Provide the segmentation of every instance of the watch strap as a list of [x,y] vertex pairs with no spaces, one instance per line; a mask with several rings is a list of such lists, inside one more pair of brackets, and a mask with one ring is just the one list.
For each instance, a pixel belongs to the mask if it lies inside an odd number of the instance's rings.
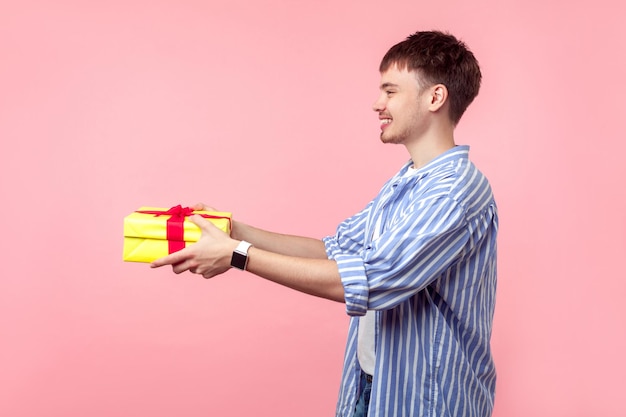
[[231,266],[241,270],[246,270],[248,259],[248,251],[252,244],[246,241],[241,240],[238,245],[233,252],[231,260]]

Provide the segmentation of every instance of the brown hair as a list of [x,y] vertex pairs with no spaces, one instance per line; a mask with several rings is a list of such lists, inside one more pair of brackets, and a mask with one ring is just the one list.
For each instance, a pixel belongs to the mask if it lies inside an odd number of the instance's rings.
[[379,70],[383,72],[395,65],[401,70],[405,69],[416,72],[422,88],[438,84],[444,84],[448,90],[450,103],[449,110],[449,117],[455,126],[469,105],[478,94],[482,77],[478,62],[473,54],[463,42],[458,40],[452,35],[438,31],[426,31],[413,33],[407,39],[393,46],[382,59]]

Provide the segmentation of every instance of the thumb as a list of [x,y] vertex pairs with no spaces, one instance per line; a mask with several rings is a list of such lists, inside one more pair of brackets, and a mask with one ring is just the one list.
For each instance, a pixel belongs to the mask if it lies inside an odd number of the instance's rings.
[[188,219],[200,228],[202,232],[211,235],[215,235],[216,233],[223,232],[211,222],[203,217],[199,215],[193,215]]

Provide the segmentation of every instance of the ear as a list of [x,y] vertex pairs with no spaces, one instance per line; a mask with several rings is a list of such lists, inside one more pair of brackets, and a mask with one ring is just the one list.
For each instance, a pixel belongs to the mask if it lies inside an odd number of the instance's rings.
[[430,99],[429,106],[429,111],[435,112],[442,108],[447,101],[448,95],[448,91],[446,86],[442,84],[436,84],[430,88],[429,101]]

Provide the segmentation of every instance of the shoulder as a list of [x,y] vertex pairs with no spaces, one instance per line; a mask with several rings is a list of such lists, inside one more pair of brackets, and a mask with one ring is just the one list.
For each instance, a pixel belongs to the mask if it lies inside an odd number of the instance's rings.
[[494,197],[488,179],[468,158],[455,158],[446,161],[436,166],[425,176],[419,180],[419,186],[415,188],[416,193],[414,201],[418,206],[434,200],[460,206],[464,210],[471,212],[482,209],[494,203]]

